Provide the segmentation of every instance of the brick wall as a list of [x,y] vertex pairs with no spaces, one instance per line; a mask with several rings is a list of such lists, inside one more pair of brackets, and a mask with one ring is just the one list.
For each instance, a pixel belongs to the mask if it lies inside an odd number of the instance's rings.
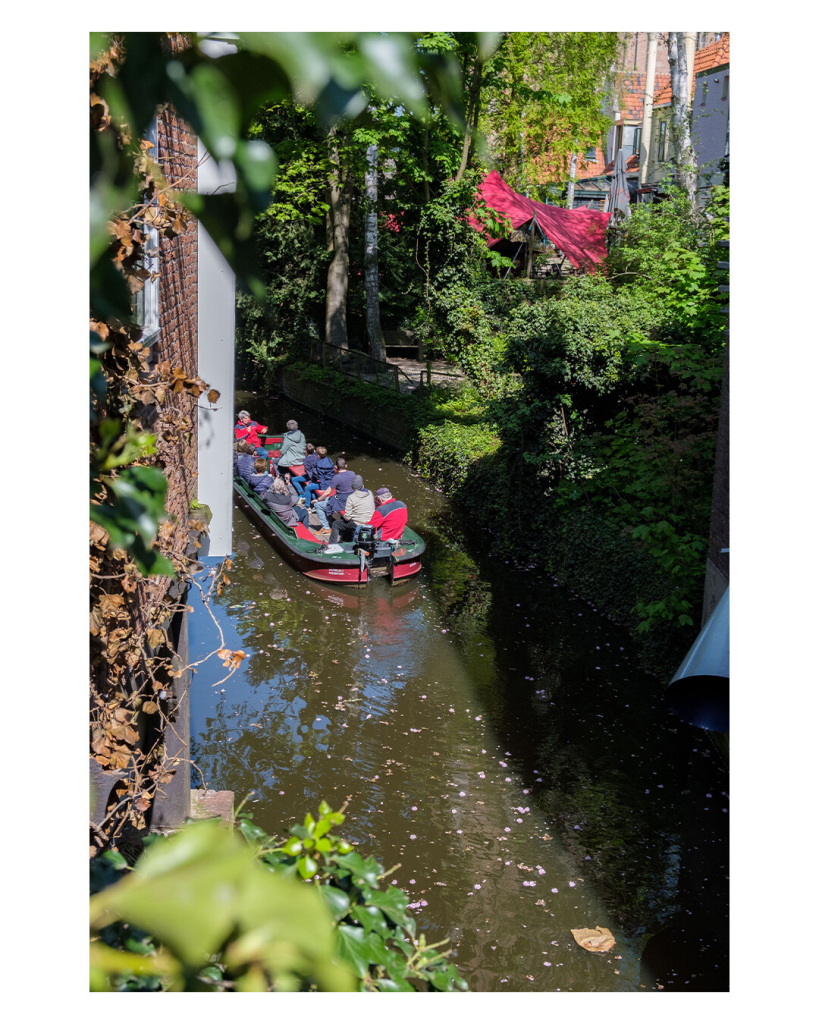
[[[159,254],[159,313],[160,333],[154,349],[154,362],[170,361],[172,367],[180,366],[189,377],[198,376],[197,223],[192,218],[184,233],[170,239],[160,235]],[[172,416],[183,416],[190,421],[190,428],[180,434],[181,440],[169,440],[160,433],[157,443],[158,457],[168,479],[167,510],[179,525],[174,533],[173,548],[179,554],[184,554],[188,541],[188,519],[191,500],[196,497],[198,425],[196,402],[184,392],[167,395],[165,406]],[[181,191],[195,191],[197,186],[197,140],[192,131],[169,109],[157,118],[157,139],[155,156],[169,182]],[[171,583],[168,578],[158,578],[144,584],[139,595],[140,616],[143,629],[148,627]]]
[[[620,33],[622,49],[618,69],[626,72],[631,71],[644,72],[647,67],[648,45],[648,32]],[[669,73],[666,33],[659,33],[658,38],[656,57],[656,73]],[[696,33],[696,49],[702,49],[715,41],[717,33],[711,32]]]
[[[197,224],[192,219],[185,232],[171,239],[162,238],[160,244],[159,308],[161,329],[156,356],[158,361],[169,360],[173,366],[181,366],[187,376],[196,377],[198,370],[197,330]],[[172,405],[191,419],[191,430],[187,440],[176,444],[175,449],[162,452],[169,481],[168,510],[182,521],[186,521],[191,500],[196,496],[197,452],[197,418],[194,401],[182,392],[169,398]],[[197,186],[197,141],[195,136],[173,112],[165,111],[158,120],[157,131],[158,158],[169,182],[179,182],[184,191],[195,191]]]

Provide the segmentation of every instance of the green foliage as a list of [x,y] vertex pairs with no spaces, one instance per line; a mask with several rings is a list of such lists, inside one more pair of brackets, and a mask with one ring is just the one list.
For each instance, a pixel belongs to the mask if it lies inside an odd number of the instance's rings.
[[360,991],[465,991],[467,987],[454,965],[445,962],[449,952],[439,951],[443,943],[427,944],[423,934],[416,940],[416,922],[408,910],[409,898],[403,889],[387,884],[383,866],[372,857],[363,858],[350,844],[336,835],[333,830],[344,822],[344,814],[334,811],[322,800],[317,819],[308,813],[303,823],[290,828],[291,838],[279,847],[246,815],[239,815],[238,827],[253,846],[261,862],[278,874],[296,874],[315,883],[336,923],[337,952],[353,966],[360,981]]
[[596,276],[570,279],[558,300],[522,305],[512,311],[507,324],[507,351],[510,364],[520,373],[534,395],[540,395],[553,400],[558,395],[571,394],[575,399],[584,392],[600,396],[609,394],[629,379],[631,371],[624,358],[630,346],[646,339],[651,326],[653,311],[648,303],[617,293],[604,278]]
[[256,232],[260,261],[265,269],[265,301],[261,302],[244,292],[237,292],[236,317],[236,346],[239,371],[246,380],[262,385],[270,376],[279,359],[319,336],[319,324],[323,323],[326,270],[330,254],[314,228],[303,222],[282,222],[266,214],[260,217]]
[[451,494],[457,493],[465,482],[473,464],[498,450],[501,442],[494,430],[484,423],[467,424],[445,421],[419,430],[414,464],[426,477],[433,478]]
[[486,68],[480,127],[488,138],[494,165],[515,190],[524,191],[547,176],[564,179],[570,154],[600,144],[611,124],[602,101],[611,89],[609,80],[617,55],[618,42],[616,33],[600,32],[504,33],[501,44]]
[[174,576],[173,564],[151,546],[159,525],[166,518],[165,503],[167,481],[161,470],[151,466],[135,465],[122,470],[115,478],[102,478],[106,486],[113,494],[113,500],[103,503],[91,503],[90,518],[106,530],[112,547],[127,550],[142,575],[158,574]]
[[695,342],[706,349],[722,348],[722,331],[726,323],[720,311],[721,301],[717,286],[724,281],[726,272],[718,269],[717,264],[722,257],[717,242],[727,236],[727,219],[729,215],[729,195],[727,187],[715,188],[704,210],[692,212],[685,193],[678,188],[667,186],[668,199],[660,203],[637,204],[606,261],[606,272],[613,284],[634,298],[639,297],[656,307],[656,337],[669,342]]
[[322,801],[317,818],[308,813],[281,846],[254,823],[250,814],[239,812],[235,823],[238,835],[213,822],[191,823],[170,838],[153,837],[132,872],[122,854],[110,851],[91,863],[91,988],[95,991],[305,991],[464,991],[468,988],[440,943],[428,944],[408,910],[409,896],[399,887],[387,885],[383,866],[372,857],[364,858],[334,831],[345,819]]
[[[141,32],[120,34],[91,33],[90,230],[90,310],[96,321],[90,379],[92,421],[98,418],[101,431],[120,422],[126,439],[100,438],[107,451],[95,451],[99,438],[92,438],[92,481],[108,470],[112,453],[123,469],[96,487],[92,518],[131,553],[141,571],[172,573],[171,562],[152,551],[167,487],[159,470],[125,464],[145,454],[121,417],[96,415],[110,388],[104,369],[107,331],[129,333],[139,341],[131,299],[149,275],[141,262],[149,222],[171,238],[185,230],[190,212],[200,220],[234,270],[243,290],[268,308],[264,312],[247,298],[240,312],[240,331],[250,369],[265,371],[282,343],[315,329],[310,308],[319,298],[317,279],[323,262],[313,238],[297,228],[274,230],[272,223],[297,216],[317,224],[325,207],[320,137],[333,124],[359,115],[376,96],[424,118],[434,105],[442,119],[458,118],[460,77],[452,55],[420,51],[409,33],[243,33],[231,38],[238,51],[216,58],[208,56],[204,37]],[[200,196],[187,180],[167,182],[142,141],[154,116],[169,105],[191,127],[213,158],[230,160],[236,172],[235,190]],[[287,249],[288,278],[279,277],[275,266],[265,275],[260,266],[253,230],[256,216],[266,212],[270,226],[268,244],[278,257]],[[263,104],[272,112],[286,169],[275,197],[270,194],[280,161],[256,116]],[[294,146],[285,131],[287,117],[309,128]]]
[[[139,980],[152,975],[167,990],[210,991],[231,987],[238,991],[294,991],[311,987],[326,991],[353,991],[353,973],[335,958],[330,912],[316,890],[304,887],[260,864],[252,849],[216,822],[192,823],[168,839],[156,840],[122,879],[91,896],[91,966],[93,991],[126,990],[139,986]],[[133,925],[140,931],[128,936]]]

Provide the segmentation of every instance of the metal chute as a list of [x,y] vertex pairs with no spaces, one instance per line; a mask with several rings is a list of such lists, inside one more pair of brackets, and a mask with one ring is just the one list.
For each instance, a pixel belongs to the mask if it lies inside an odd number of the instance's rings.
[[682,720],[697,727],[718,732],[728,732],[729,726],[729,591],[727,587],[720,600],[681,663],[665,692],[666,703]]

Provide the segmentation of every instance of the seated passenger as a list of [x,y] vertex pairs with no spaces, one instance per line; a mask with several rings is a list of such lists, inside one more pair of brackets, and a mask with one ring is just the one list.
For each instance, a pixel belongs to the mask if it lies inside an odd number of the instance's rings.
[[407,522],[408,514],[407,506],[403,502],[393,499],[389,488],[383,487],[376,492],[375,500],[376,506],[375,512],[370,522],[377,527],[379,540],[400,539]]
[[263,494],[272,484],[274,478],[269,472],[268,458],[257,457],[254,462],[255,472],[250,476],[248,481],[253,490],[258,494]]
[[[318,518],[322,528],[322,532],[330,532],[327,516],[327,501],[332,495],[332,481],[334,473],[334,466],[332,461],[327,455],[327,449],[320,445],[316,450],[316,464],[312,482],[305,487],[305,497],[307,506]],[[311,458],[308,454],[307,459]]]
[[252,444],[241,439],[234,444],[234,474],[247,482],[255,470],[255,465],[256,451]]
[[308,526],[308,515],[306,510],[303,506],[303,498],[299,498],[297,494],[292,493],[288,485],[282,477],[277,476],[273,480],[271,486],[262,496],[263,501],[287,526],[294,526],[300,522]]
[[298,467],[296,471],[291,474],[291,479],[300,475],[305,454],[305,448],[306,440],[304,435],[298,428],[296,420],[291,420],[286,423],[287,431],[283,437],[280,448],[281,454],[275,464],[277,473],[283,475],[285,471],[289,471],[294,467]]
[[309,508],[310,496],[307,492],[312,485],[315,489],[317,486],[312,479],[312,473],[319,458],[315,454],[315,447],[309,443],[305,443],[305,454],[302,465],[304,471],[300,474],[296,475],[291,474],[291,481],[296,487],[300,495],[304,495],[306,499],[306,503]]
[[338,518],[335,518],[330,537],[330,543],[337,543],[339,539],[346,540],[353,540],[356,534],[358,526],[368,524],[372,518],[375,511],[375,501],[372,492],[364,488],[363,480],[360,475],[355,475],[352,484],[352,491],[347,498],[343,512],[338,513]]
[[340,512],[344,510],[348,496],[352,493],[355,474],[347,468],[347,461],[340,457],[336,459],[335,467],[336,471],[331,480],[330,487],[336,491],[335,495],[328,498],[326,508],[329,513]]
[[238,421],[234,429],[236,440],[244,440],[253,445],[255,454],[262,456],[265,454],[265,449],[260,440],[258,435],[261,433],[266,433],[268,428],[251,419],[250,414],[245,410],[238,412]]

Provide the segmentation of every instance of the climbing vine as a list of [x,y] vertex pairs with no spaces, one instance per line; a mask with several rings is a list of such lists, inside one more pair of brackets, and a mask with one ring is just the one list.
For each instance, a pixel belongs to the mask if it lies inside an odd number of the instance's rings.
[[[90,128],[104,159],[113,164],[112,179],[132,177],[137,201],[127,209],[111,213],[107,225],[108,247],[92,273],[90,359],[90,754],[96,763],[117,780],[104,815],[91,830],[91,854],[135,836],[161,787],[171,781],[176,766],[166,757],[165,730],[173,727],[174,683],[187,670],[175,654],[172,632],[173,617],[187,607],[185,597],[207,523],[201,518],[167,511],[167,476],[178,463],[178,451],[191,444],[198,401],[203,395],[212,406],[221,396],[203,380],[166,360],[156,362],[134,318],[124,319],[120,308],[123,289],[131,301],[154,275],[146,266],[150,227],[168,240],[187,232],[192,218],[177,196],[185,181],[168,182],[151,153],[151,143],[133,139],[126,123],[116,123],[97,88],[102,75],[114,76],[123,57],[123,43],[115,37],[90,65]],[[222,650],[223,660],[229,669],[242,652]],[[213,573],[218,587],[227,579],[227,566]]]

